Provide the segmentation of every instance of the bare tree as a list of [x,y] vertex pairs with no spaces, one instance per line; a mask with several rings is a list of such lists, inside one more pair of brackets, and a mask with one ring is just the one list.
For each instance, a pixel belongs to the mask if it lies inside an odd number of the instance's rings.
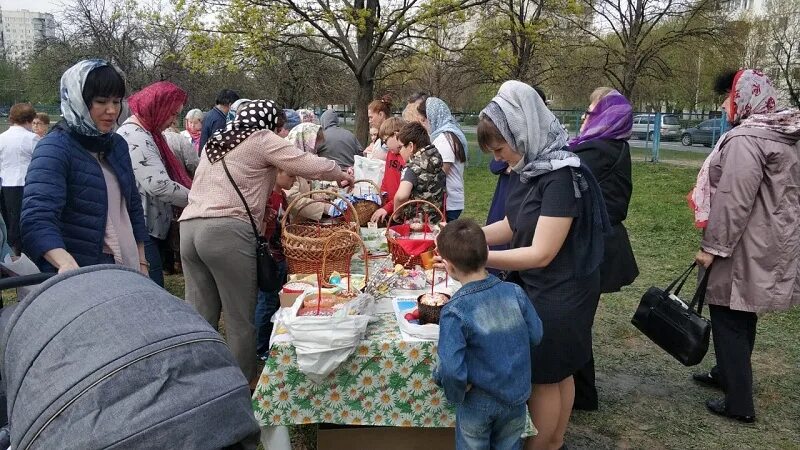
[[796,107],[800,107],[800,0],[767,0],[765,7],[770,11],[770,19],[764,22],[768,30],[767,39],[767,45],[770,62],[777,70],[781,84],[784,84],[788,93],[790,102]]
[[427,38],[426,31],[438,18],[456,11],[482,4],[489,0],[222,0],[209,0],[207,5],[222,7],[219,18],[220,27],[192,25],[194,29],[240,35],[241,45],[234,50],[247,52],[253,46],[261,46],[263,42],[275,43],[337,60],[344,64],[352,75],[357,85],[353,97],[356,113],[356,136],[364,142],[368,137],[367,106],[372,99],[377,75],[386,58],[399,49],[411,47],[416,40]]
[[671,75],[670,65],[663,58],[663,50],[683,44],[693,38],[714,38],[726,23],[715,0],[577,0],[584,10],[580,13],[564,15],[565,19],[581,30],[589,39],[588,44],[601,51],[599,66],[610,82],[622,93],[630,98],[634,95],[640,77],[665,78]]

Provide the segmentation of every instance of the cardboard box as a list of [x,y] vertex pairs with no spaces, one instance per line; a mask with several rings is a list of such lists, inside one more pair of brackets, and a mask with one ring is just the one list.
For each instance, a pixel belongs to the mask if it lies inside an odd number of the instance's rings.
[[324,425],[318,430],[317,439],[317,450],[450,450],[455,449],[455,428],[376,427],[334,426]]
[[279,299],[281,307],[292,307],[299,296],[304,293],[304,290],[294,289],[284,289],[279,290]]

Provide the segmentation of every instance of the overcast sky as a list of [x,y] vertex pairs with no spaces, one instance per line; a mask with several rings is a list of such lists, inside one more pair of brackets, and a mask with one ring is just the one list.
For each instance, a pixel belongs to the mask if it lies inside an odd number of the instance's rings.
[[0,7],[4,10],[13,10],[26,9],[30,11],[41,12],[53,12],[59,9],[60,0],[2,0],[0,3]]

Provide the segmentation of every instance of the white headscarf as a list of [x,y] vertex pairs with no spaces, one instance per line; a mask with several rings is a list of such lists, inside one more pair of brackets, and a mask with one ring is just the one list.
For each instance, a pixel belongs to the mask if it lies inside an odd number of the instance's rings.
[[108,134],[99,131],[90,114],[89,107],[83,99],[83,87],[90,72],[97,68],[111,65],[107,61],[99,59],[90,59],[80,61],[65,71],[60,80],[60,91],[61,111],[65,121],[71,129],[81,135],[93,137]]
[[549,110],[536,91],[530,85],[512,79],[502,84],[497,94],[480,114],[489,118],[499,130],[512,149],[523,156],[521,163],[511,169],[520,174],[521,180],[526,183],[539,175],[565,167],[580,167],[580,159],[573,153],[565,150],[568,142],[568,135],[554,114]]

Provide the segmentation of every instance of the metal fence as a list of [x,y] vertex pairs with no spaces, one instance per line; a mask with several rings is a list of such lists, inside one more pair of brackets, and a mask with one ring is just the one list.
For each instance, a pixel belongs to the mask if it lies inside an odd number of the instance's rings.
[[[715,145],[721,134],[729,128],[725,115],[718,111],[699,113],[634,112],[633,134],[630,140],[631,147],[636,150],[643,151],[645,160],[658,163],[662,157],[662,150],[673,152],[687,151],[698,153],[706,152]],[[469,165],[487,165],[492,155],[483,154],[477,145],[476,126],[478,122],[478,114],[473,112],[457,112],[453,114],[461,125],[469,144]],[[578,134],[585,110],[574,110],[552,109],[553,112],[572,138]],[[37,111],[49,113],[51,125],[60,120],[59,105],[33,105]],[[353,130],[356,115],[352,112],[339,112],[341,126]],[[0,133],[8,128],[7,117],[0,110]]]

